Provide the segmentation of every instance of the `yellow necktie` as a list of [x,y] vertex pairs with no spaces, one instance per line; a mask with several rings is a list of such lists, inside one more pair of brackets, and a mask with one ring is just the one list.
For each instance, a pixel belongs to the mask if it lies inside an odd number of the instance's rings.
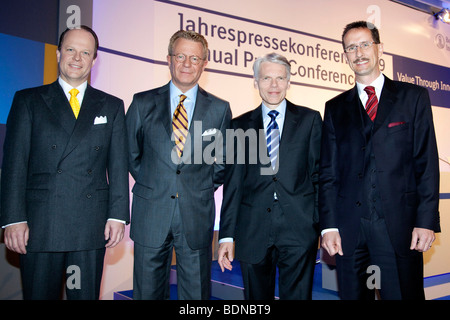
[[75,116],[75,118],[77,118],[80,111],[80,105],[79,101],[76,96],[78,95],[79,91],[80,90],[74,89],[73,89],[68,92],[71,94],[70,103],[71,106]]
[[178,154],[180,158],[183,151],[184,145],[186,141],[188,132],[188,118],[186,110],[183,103],[186,98],[185,94],[180,96],[180,101],[174,113],[172,121],[173,131]]

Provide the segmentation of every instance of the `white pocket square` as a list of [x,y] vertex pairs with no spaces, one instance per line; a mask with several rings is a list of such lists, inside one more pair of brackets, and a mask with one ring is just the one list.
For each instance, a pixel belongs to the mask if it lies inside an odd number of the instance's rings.
[[106,124],[107,122],[107,117],[105,116],[97,116],[94,121],[94,125],[102,124]]
[[202,136],[204,136],[213,135],[217,133],[219,131],[215,128],[211,128],[213,129],[208,129],[203,132]]

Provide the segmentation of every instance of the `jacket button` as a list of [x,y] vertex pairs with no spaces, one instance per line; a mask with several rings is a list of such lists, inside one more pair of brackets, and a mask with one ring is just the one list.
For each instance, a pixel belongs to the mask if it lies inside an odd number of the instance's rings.
[[267,208],[267,212],[271,213],[269,212],[271,212],[271,208]]
[[57,145],[51,145],[53,146],[50,148],[55,149],[57,148]]
[[360,207],[362,205],[360,201],[357,201],[356,204],[357,207]]
[[178,175],[182,172],[179,170],[177,170],[176,173]]
[[63,173],[62,172],[62,169],[58,169],[57,172],[59,174]]
[[171,195],[171,199],[175,199],[177,197],[175,195]]
[[90,199],[92,197],[91,194],[87,194],[86,197],[86,198]]

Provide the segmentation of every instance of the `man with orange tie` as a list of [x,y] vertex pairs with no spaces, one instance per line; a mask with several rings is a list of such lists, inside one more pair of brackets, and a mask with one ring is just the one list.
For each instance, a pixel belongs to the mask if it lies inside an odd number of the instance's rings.
[[[176,254],[178,299],[210,299],[210,278],[212,254],[212,239],[215,215],[214,191],[223,181],[225,155],[223,142],[231,117],[231,113],[229,103],[205,91],[198,85],[198,81],[207,64],[208,46],[206,39],[198,33],[180,30],[172,36],[169,43],[167,59],[172,81],[161,87],[135,94],[126,116],[129,147],[129,169],[134,179],[131,230],[131,237],[134,241],[133,299],[169,299],[169,281],[173,248]],[[215,152],[208,151],[210,146],[216,143]]]
[[99,299],[105,249],[113,247],[123,238],[124,226],[129,220],[129,199],[125,116],[123,101],[115,97],[93,88],[86,82],[97,58],[98,38],[90,27],[83,26],[75,29],[68,29],[61,34],[57,54],[60,75],[58,80],[51,84],[20,91],[15,95],[7,122],[1,184],[1,208],[0,223],[5,229],[5,243],[7,248],[20,254],[20,263],[24,299],[57,299],[61,297],[63,275],[67,277],[66,295],[68,299]]
[[342,299],[374,299],[376,293],[369,289],[378,288],[382,299],[424,299],[422,253],[430,248],[435,238],[435,233],[440,231],[438,207],[439,199],[439,174],[438,155],[429,96],[425,88],[391,80],[382,74],[379,67],[379,61],[384,49],[377,29],[373,24],[363,21],[357,21],[346,26],[342,36],[342,42],[346,58],[355,75],[356,86],[332,99],[326,103],[322,136],[319,188],[319,209],[322,238],[321,245],[332,256],[336,255],[339,293]]

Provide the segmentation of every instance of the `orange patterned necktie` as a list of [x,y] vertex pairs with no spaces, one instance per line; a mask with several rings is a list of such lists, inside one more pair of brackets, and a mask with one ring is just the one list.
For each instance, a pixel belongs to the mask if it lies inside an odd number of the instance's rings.
[[188,119],[186,110],[183,103],[187,96],[184,95],[180,95],[180,101],[173,115],[172,123],[174,136],[177,149],[178,156],[181,157],[185,143],[187,138],[188,128]]

